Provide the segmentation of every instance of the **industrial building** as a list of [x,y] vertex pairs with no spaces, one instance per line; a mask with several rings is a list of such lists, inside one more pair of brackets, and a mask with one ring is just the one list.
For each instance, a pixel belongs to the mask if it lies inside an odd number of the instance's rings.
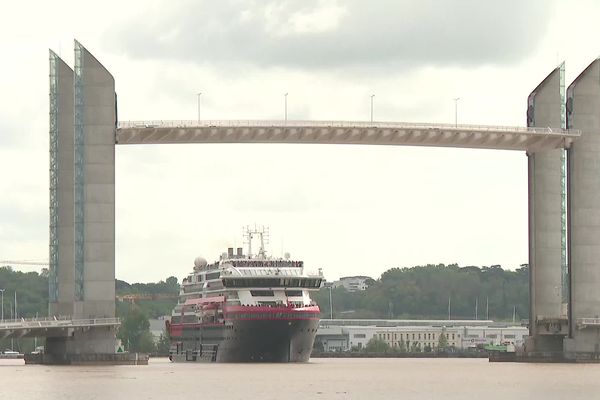
[[432,350],[437,349],[441,334],[446,337],[448,346],[458,350],[466,350],[473,349],[480,345],[491,344],[495,345],[506,344],[511,344],[517,347],[522,347],[528,335],[527,327],[491,321],[457,320],[334,320],[321,320],[315,341],[327,352],[340,352],[363,349],[371,339],[375,338],[383,340],[393,349],[397,349],[403,346],[421,351],[428,347]]

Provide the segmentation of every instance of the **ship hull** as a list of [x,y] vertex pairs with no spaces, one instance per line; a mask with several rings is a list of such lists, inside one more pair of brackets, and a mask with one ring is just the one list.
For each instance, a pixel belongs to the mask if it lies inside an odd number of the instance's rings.
[[250,319],[248,320],[233,320],[221,325],[199,325],[183,329],[181,338],[177,339],[179,344],[171,355],[171,361],[220,362],[240,363],[247,362],[308,362],[311,353],[318,325],[318,319],[291,320],[281,319],[262,320]]

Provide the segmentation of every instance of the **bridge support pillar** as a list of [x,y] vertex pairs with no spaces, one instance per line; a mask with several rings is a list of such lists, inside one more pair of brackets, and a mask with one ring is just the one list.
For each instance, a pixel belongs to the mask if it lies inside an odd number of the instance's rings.
[[[564,338],[568,331],[566,304],[563,308],[563,275],[562,271],[566,271],[566,218],[565,151],[562,149],[528,152],[529,244],[530,297],[530,312],[529,323],[530,337],[526,345],[527,353],[552,352],[561,352]],[[563,129],[565,125],[564,117],[565,91],[563,63],[552,71],[534,90],[528,98],[527,123],[529,127],[545,127]]]
[[568,153],[569,211],[569,241],[570,291],[569,336],[564,340],[565,357],[577,359],[600,358],[600,326],[599,322],[600,312],[600,59],[596,59],[577,77],[567,90],[567,127],[581,130],[581,137],[573,143]]
[[42,361],[40,360],[42,364],[71,364],[86,361],[91,363],[94,360],[109,359],[114,358],[115,360],[119,358],[116,352],[115,345],[116,327],[102,327],[91,329],[74,329],[65,337],[47,337]]

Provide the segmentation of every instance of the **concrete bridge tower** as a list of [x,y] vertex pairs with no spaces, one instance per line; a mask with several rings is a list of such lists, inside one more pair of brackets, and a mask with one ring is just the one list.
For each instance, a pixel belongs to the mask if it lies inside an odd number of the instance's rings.
[[[566,267],[566,214],[565,149],[554,149],[528,153],[529,244],[530,292],[530,339],[526,346],[528,352],[562,352],[564,338],[568,331],[566,309],[563,305],[563,299],[566,303],[565,277]],[[528,127],[565,129],[565,71],[563,62],[549,74],[532,92],[528,98],[527,121]]]
[[569,226],[569,265],[570,269],[569,336],[565,341],[565,356],[572,358],[586,358],[588,354],[598,358],[600,351],[600,327],[598,323],[600,315],[600,59],[596,59],[579,75],[567,89],[567,127],[581,130],[581,137],[573,143],[567,154],[568,164]]
[[[49,283],[50,295],[49,315],[70,315],[74,319],[115,317],[115,163],[116,99],[114,78],[81,44],[75,41],[75,63],[73,71],[54,53],[50,53],[50,275]],[[111,354],[115,352],[115,326],[85,331],[76,331],[69,337],[47,338],[47,352],[50,357],[55,356],[59,362],[74,354]]]

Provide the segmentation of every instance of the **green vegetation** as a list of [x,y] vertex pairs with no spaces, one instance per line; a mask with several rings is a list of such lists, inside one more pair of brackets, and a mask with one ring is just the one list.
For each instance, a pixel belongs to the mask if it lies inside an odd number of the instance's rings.
[[[504,270],[500,266],[482,267],[460,267],[455,264],[449,265],[439,264],[408,268],[393,268],[387,271],[377,280],[373,280],[366,291],[350,293],[340,287],[332,291],[334,318],[387,318],[448,319],[448,299],[451,304],[451,318],[456,319],[473,319],[475,315],[475,303],[477,298],[480,319],[486,318],[486,299],[489,305],[489,318],[496,320],[512,320],[514,306],[518,320],[528,315],[528,268],[525,264],[515,271]],[[124,319],[118,335],[130,350],[167,353],[169,341],[165,334],[156,346],[151,340],[148,319],[170,314],[177,301],[179,286],[176,277],[171,277],[157,283],[128,283],[116,279],[116,295],[124,301],[117,301],[117,316]],[[18,316],[28,318],[47,315],[48,303],[48,275],[46,269],[40,274],[33,272],[25,273],[13,270],[9,267],[1,267],[0,272],[0,289],[4,289],[5,318],[10,318],[13,307],[15,290],[17,292]],[[329,318],[329,288],[324,288],[313,294],[313,299],[320,305],[323,318]],[[394,351],[426,351],[429,349],[420,349],[416,343],[402,343]],[[366,346],[374,351],[387,351],[381,343],[376,341]],[[447,338],[439,337],[438,348],[447,347]],[[24,338],[20,343],[30,345]],[[7,344],[0,341],[0,346]]]
[[4,319],[14,318],[14,300],[16,291],[17,303],[17,317],[25,317],[46,316],[48,312],[48,274],[47,269],[43,269],[41,274],[34,272],[27,272],[15,271],[9,266],[5,267],[0,267],[0,289],[4,289]]
[[[122,324],[119,330],[118,335],[128,350],[168,355],[169,339],[165,331],[156,345],[149,330],[149,323],[148,319],[170,314],[176,303],[179,290],[178,279],[172,276],[163,281],[156,283],[138,283],[130,284],[124,281],[116,280],[115,284],[117,297],[133,295],[129,300],[116,302],[116,315],[122,319]],[[48,313],[48,269],[43,269],[41,273],[15,271],[10,266],[0,267],[0,289],[4,289],[4,318],[8,319],[14,316],[14,302],[15,290],[17,294],[17,314],[19,318],[47,317]],[[8,339],[0,340],[0,350],[11,347],[18,351],[31,352],[37,344],[43,345],[43,341],[37,341],[33,338],[22,338],[13,340]]]
[[447,348],[448,347],[448,343],[447,336],[443,333],[441,333],[438,340],[438,343],[437,347],[442,350]]
[[[393,268],[382,274],[381,278],[373,282],[366,291],[350,293],[341,287],[332,290],[334,318],[388,318],[447,319],[449,298],[452,319],[475,319],[475,303],[478,302],[478,319],[486,319],[486,299],[489,307],[489,318],[496,320],[511,320],[513,315],[513,307],[516,307],[516,319],[527,318],[529,303],[528,268],[526,263],[515,271],[504,270],[498,265],[482,268],[470,266],[462,268],[455,264],[450,265],[438,264],[407,268]],[[323,288],[311,296],[321,306],[322,318],[329,318],[329,288]]]
[[126,314],[122,318],[121,325],[118,331],[117,336],[125,346],[125,348],[131,352],[138,352],[153,353],[156,349],[152,336],[149,330],[150,326],[147,315],[138,307],[132,306]]
[[367,352],[380,353],[386,353],[391,351],[391,347],[382,339],[376,337],[371,338],[365,347],[365,351]]

